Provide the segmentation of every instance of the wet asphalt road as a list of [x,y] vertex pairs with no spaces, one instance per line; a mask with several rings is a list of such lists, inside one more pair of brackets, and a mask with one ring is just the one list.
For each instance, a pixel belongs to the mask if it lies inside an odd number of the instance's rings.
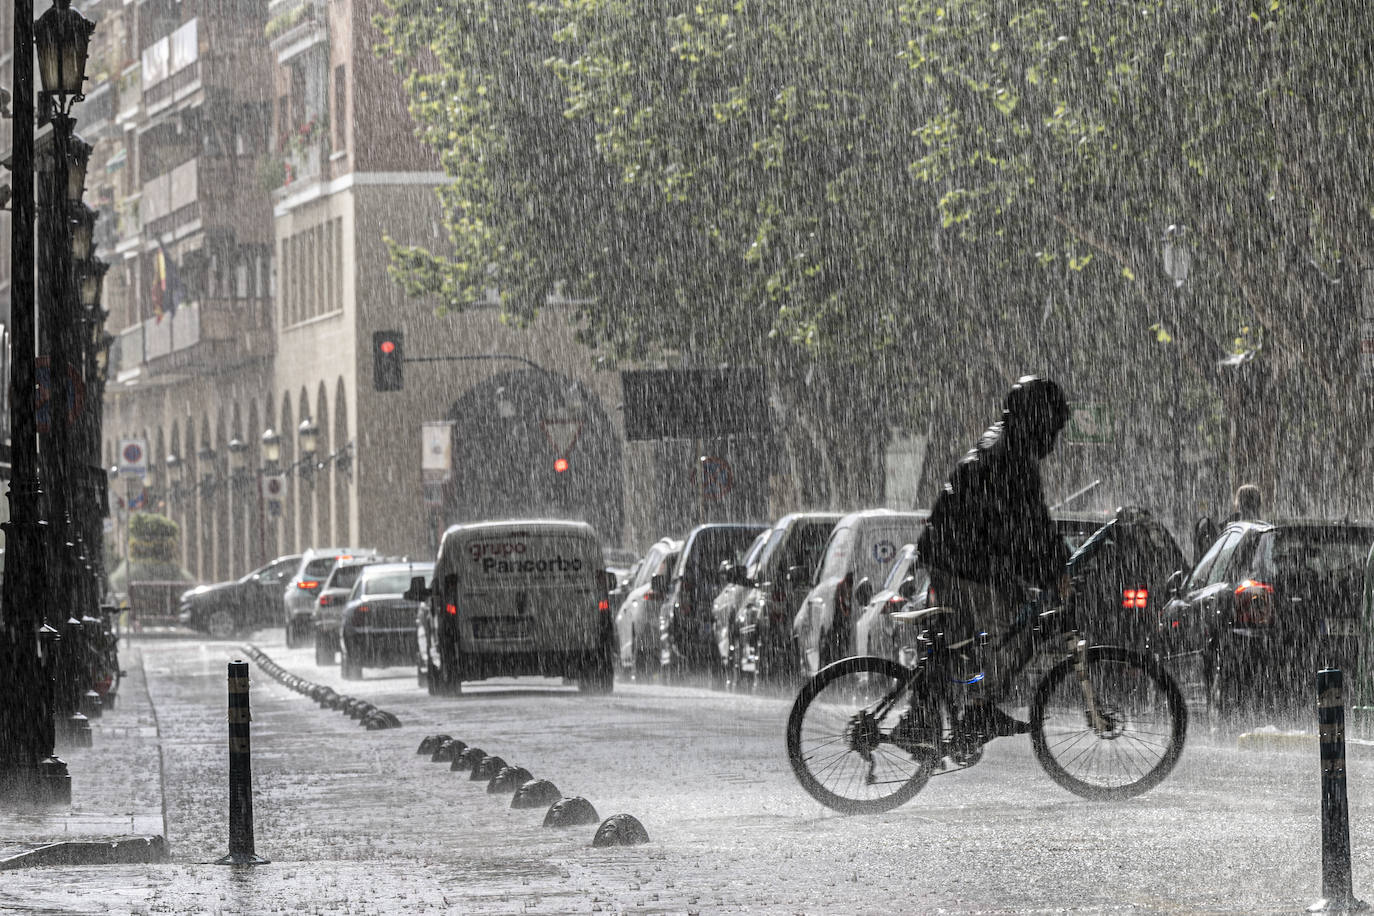
[[[1060,789],[1037,767],[1026,738],[999,739],[975,769],[936,778],[918,798],[891,813],[861,818],[836,816],[812,802],[795,783],[784,759],[782,733],[789,700],[782,696],[733,696],[702,688],[620,683],[611,697],[589,697],[551,680],[516,679],[469,685],[461,698],[429,698],[406,667],[367,671],[362,681],[344,682],[335,668],[316,667],[310,649],[286,650],[279,634],[263,633],[251,640],[284,668],[397,713],[404,728],[371,732],[271,680],[255,667],[252,672],[254,798],[256,850],[273,864],[249,870],[209,864],[227,851],[225,675],[239,643],[191,639],[142,640],[136,647],[157,719],[172,864],[35,869],[6,873],[0,883],[0,911],[171,913],[547,913],[580,912],[689,913],[1146,912],[1297,912],[1321,896],[1319,773],[1314,740],[1293,750],[1255,751],[1193,733],[1179,768],[1161,787],[1140,799],[1112,805],[1081,800]],[[593,827],[541,827],[544,809],[512,810],[507,797],[414,753],[422,736],[449,733],[592,802],[602,818],[628,812],[645,824],[651,843],[631,848],[593,849]],[[1349,749],[1354,890],[1367,886],[1374,840],[1374,752],[1355,744]]]

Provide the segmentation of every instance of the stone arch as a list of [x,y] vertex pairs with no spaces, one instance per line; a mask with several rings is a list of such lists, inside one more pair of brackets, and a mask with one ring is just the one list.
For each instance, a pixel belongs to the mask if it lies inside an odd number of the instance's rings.
[[[287,551],[295,553],[302,551],[302,544],[296,500],[298,488],[295,474],[286,473],[284,477],[283,512],[283,538],[288,542]],[[289,394],[283,394],[279,419],[281,426],[279,433],[281,440],[281,466],[284,470],[291,467],[294,462],[295,451],[295,430]]]
[[341,543],[337,538],[333,524],[333,489],[336,476],[333,462],[329,459],[333,450],[332,445],[333,440],[327,389],[322,380],[317,387],[314,420],[319,430],[317,464],[318,470],[314,478],[318,494],[315,502],[318,513],[317,529],[322,540],[331,544]]
[[[311,468],[302,466],[297,473],[298,485],[298,510],[302,549],[319,545],[317,530],[315,522],[315,486]],[[299,447],[298,437],[300,425],[311,418],[309,394],[303,385],[297,395],[298,412],[297,425],[292,431]],[[301,458],[306,457],[301,452]]]
[[350,447],[349,426],[347,407],[347,393],[344,379],[341,375],[337,381],[333,416],[334,426],[333,451],[339,458],[335,461],[334,486],[334,516],[340,542],[349,545],[356,542],[358,535],[354,532],[351,513],[351,498],[353,475],[354,449]]

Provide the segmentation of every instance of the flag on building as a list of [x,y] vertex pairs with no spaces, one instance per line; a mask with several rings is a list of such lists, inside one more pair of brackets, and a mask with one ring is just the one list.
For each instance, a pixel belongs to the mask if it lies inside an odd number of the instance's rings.
[[169,317],[173,316],[180,302],[182,294],[182,288],[176,264],[160,242],[154,257],[154,273],[151,290],[151,300],[156,322],[160,323],[164,316]]

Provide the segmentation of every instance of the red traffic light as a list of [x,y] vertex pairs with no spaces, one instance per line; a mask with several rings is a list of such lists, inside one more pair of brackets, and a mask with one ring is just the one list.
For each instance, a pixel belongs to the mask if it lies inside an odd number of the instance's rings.
[[564,473],[569,467],[568,459],[559,457],[561,458],[556,459],[554,463],[554,470],[558,473]]
[[386,339],[381,342],[379,346],[382,353],[389,355],[395,351],[396,345],[394,341],[389,339]]

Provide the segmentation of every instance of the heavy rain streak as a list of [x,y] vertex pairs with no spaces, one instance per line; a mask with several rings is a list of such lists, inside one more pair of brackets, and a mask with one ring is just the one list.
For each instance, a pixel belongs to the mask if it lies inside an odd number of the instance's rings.
[[1155,0],[690,0],[17,0],[0,11],[0,240],[0,544],[0,913],[1266,913],[1358,911],[1374,879],[1374,189],[1374,24],[1359,3]]

